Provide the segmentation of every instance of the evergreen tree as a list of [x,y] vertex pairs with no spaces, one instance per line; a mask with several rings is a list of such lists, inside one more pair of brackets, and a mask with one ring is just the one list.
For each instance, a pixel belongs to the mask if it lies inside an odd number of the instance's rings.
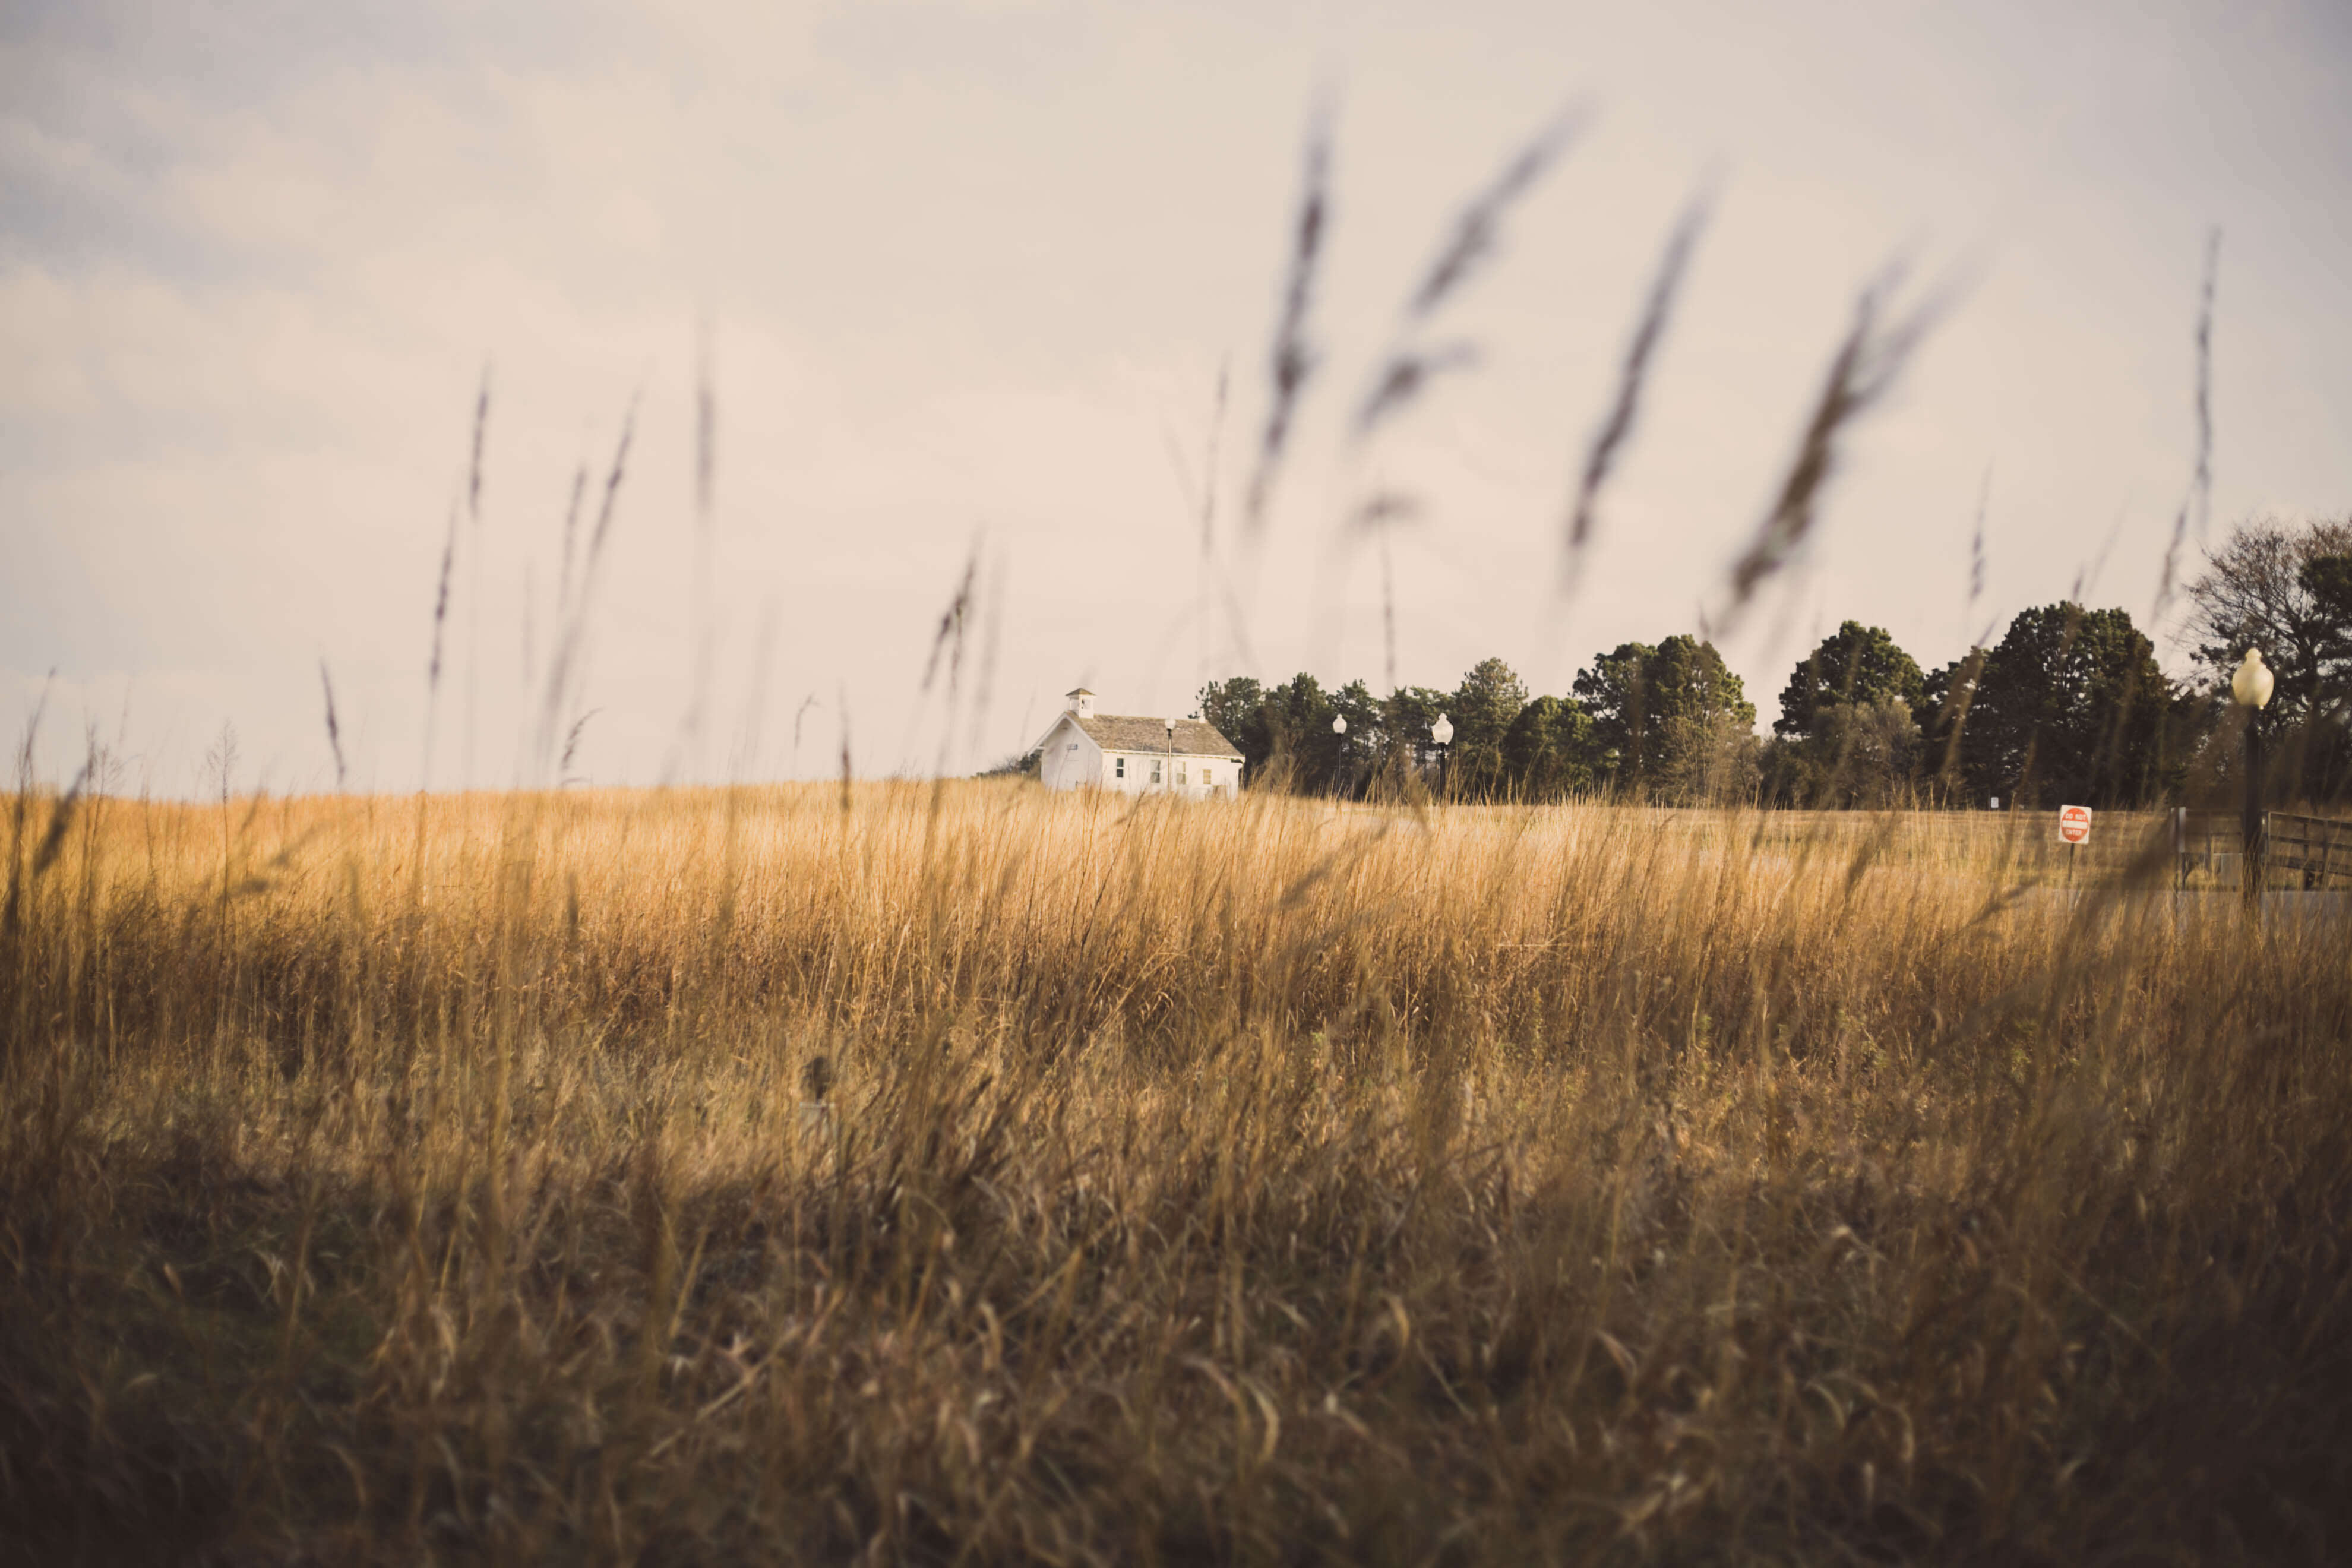
[[1264,712],[1265,693],[1258,680],[1245,677],[1236,677],[1221,682],[1213,680],[1205,684],[1198,695],[1198,710],[1202,719],[1217,729],[1244,755],[1243,784],[1246,786],[1255,784],[1275,746]]
[[1452,790],[1457,795],[1475,798],[1499,794],[1509,783],[1503,745],[1511,726],[1527,704],[1527,689],[1514,671],[1499,657],[1481,660],[1465,675],[1449,700],[1448,715],[1455,729],[1449,763]]
[[1775,804],[1820,809],[1885,809],[1911,802],[1917,792],[1927,751],[1922,731],[1907,700],[1897,695],[1883,700],[1832,704],[1814,710],[1811,731],[1801,736],[1774,735],[1767,745],[1763,764],[1769,796]]
[[1756,774],[1755,706],[1745,699],[1743,684],[1711,643],[1677,634],[1654,647],[1632,642],[1600,656],[1575,678],[1573,694],[1591,714],[1598,779],[1609,788],[1635,796],[1682,802],[1738,797],[1753,789]]
[[1817,714],[1824,710],[1853,704],[1883,704],[1898,700],[1914,711],[1921,706],[1925,681],[1918,665],[1884,629],[1848,619],[1796,668],[1780,698],[1780,715],[1772,724],[1775,733],[1797,739],[1814,732]]
[[1650,721],[1651,700],[1645,673],[1657,655],[1655,647],[1631,641],[1595,657],[1591,664],[1575,676],[1571,689],[1578,702],[1591,717],[1596,782],[1616,792],[1639,794],[1646,785],[1653,731]]
[[1340,749],[1339,737],[1331,731],[1333,705],[1314,676],[1301,671],[1288,682],[1266,692],[1260,707],[1271,746],[1267,774],[1281,777],[1293,793],[1325,794],[1334,786]]
[[1591,789],[1593,783],[1593,719],[1575,701],[1542,695],[1524,706],[1505,735],[1502,749],[1509,790],[1524,800],[1553,801]]
[[1380,760],[1380,776],[1392,787],[1401,786],[1406,775],[1424,773],[1434,765],[1436,752],[1430,730],[1436,718],[1449,708],[1452,695],[1435,689],[1413,686],[1397,688],[1384,702],[1384,750]]
[[1973,791],[1964,769],[1958,742],[1965,733],[1968,713],[1990,649],[1974,646],[1967,654],[1925,675],[1923,701],[1916,715],[1921,733],[1919,782],[1923,794],[1943,804],[1968,804]]
[[2298,580],[2324,620],[2315,650],[2318,676],[2308,715],[2293,739],[2285,775],[2294,795],[2310,799],[2338,801],[2352,797],[2352,541],[2346,553],[2314,554],[2299,568]]
[[1884,629],[1848,620],[1796,667],[1780,699],[1780,712],[1767,761],[1770,797],[1782,804],[1819,807],[1885,807],[1908,798],[1921,753],[1921,731],[1915,714],[1926,702],[1927,680],[1914,659]]
[[2120,608],[2092,611],[2069,602],[2026,610],[2015,618],[1965,690],[1967,711],[1958,722],[1960,769],[1973,797],[2004,796],[2030,808],[2067,803],[2110,807],[2145,805],[2162,798],[2178,780],[2187,751],[2189,704],[2176,694],[2156,662],[2152,646]]
[[1336,716],[1344,718],[1349,729],[1336,740],[1339,755],[1337,775],[1333,782],[1334,792],[1359,798],[1370,789],[1388,744],[1386,706],[1372,695],[1365,682],[1358,679],[1332,694],[1331,705]]

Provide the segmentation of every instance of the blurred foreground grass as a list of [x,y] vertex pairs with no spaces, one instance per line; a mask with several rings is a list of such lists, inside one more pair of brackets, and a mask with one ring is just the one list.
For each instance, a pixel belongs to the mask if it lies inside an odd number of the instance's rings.
[[2134,896],[2169,868],[2126,853],[2078,900],[2016,897],[2018,860],[1946,818],[1673,814],[1591,806],[1377,811],[1275,797],[1192,807],[977,784],[171,805],[20,798],[0,961],[0,1557],[21,1562],[741,1562],[2335,1561],[2352,1547],[2352,926],[2326,919],[2251,927],[2234,900]]

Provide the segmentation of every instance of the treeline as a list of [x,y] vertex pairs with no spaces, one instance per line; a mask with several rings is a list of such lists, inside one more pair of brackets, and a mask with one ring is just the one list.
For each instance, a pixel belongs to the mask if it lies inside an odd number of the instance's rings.
[[[2237,790],[2238,747],[2224,743],[2227,678],[2249,647],[2261,648],[2278,682],[2264,722],[2281,741],[2265,790],[2275,801],[2352,799],[2352,521],[2289,526],[2260,521],[2237,529],[2187,591],[2186,636],[2197,669],[2187,680],[2168,679],[2127,611],[2061,602],[2020,613],[1999,639],[1937,668],[1926,668],[1881,628],[1848,620],[1793,668],[1767,737],[1757,734],[1758,710],[1710,642],[1684,634],[1597,653],[1564,695],[1534,695],[1503,659],[1483,659],[1451,690],[1409,686],[1379,697],[1360,679],[1329,691],[1307,673],[1270,687],[1248,677],[1212,682],[1200,692],[1200,712],[1238,745],[1250,785],[1356,797],[1425,787],[1466,799],[1555,800],[1586,794],[1677,805],[1748,802],[1820,807],[1962,805],[2144,806]],[[1454,726],[1451,746],[1439,747],[1431,731],[1442,713]]]

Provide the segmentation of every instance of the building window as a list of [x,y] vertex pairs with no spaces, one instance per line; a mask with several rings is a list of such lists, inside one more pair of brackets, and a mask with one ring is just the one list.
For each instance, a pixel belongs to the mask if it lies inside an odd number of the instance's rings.
[[1162,780],[1161,773],[1162,765],[1160,761],[1154,760],[1151,765],[1151,769],[1150,782],[1155,784],[1160,784]]
[[1123,779],[1126,775],[1126,760],[1123,756],[1115,759],[1114,768],[1115,777]]
[[1211,784],[1213,779],[1212,770],[1208,765],[1202,765],[1201,782],[1205,785]]
[[1187,782],[1186,774],[1187,771],[1184,764],[1178,764],[1176,770],[1176,783],[1181,785]]

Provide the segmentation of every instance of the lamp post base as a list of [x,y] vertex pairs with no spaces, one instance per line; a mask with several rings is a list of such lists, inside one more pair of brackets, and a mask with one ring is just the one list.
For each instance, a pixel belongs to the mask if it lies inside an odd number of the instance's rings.
[[2245,749],[2246,780],[2242,818],[2242,888],[2243,900],[2250,911],[2258,910],[2265,866],[2267,833],[2263,792],[2263,751],[2260,708],[2249,709]]

